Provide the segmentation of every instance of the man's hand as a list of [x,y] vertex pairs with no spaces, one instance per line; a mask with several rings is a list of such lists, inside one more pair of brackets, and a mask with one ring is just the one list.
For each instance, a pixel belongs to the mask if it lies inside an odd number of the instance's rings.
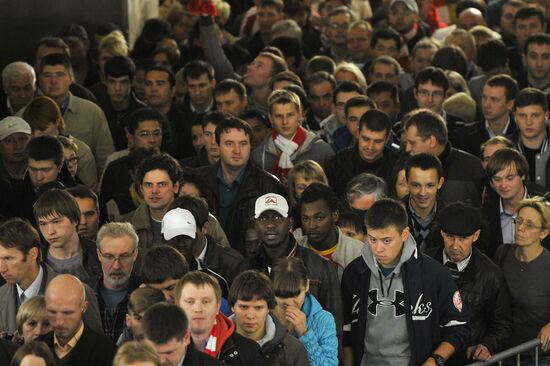
[[541,329],[539,333],[539,337],[541,341],[541,345],[542,351],[546,351],[550,349],[550,323],[548,323]]
[[479,345],[467,347],[467,353],[466,351],[467,358],[471,358],[475,360],[482,361],[486,361],[490,360],[492,356],[490,352],[486,346],[482,344],[477,344]]

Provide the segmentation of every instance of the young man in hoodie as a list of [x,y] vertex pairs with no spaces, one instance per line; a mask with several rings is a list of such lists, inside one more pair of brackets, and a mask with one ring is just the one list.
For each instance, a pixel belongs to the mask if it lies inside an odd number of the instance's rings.
[[301,126],[301,121],[303,116],[300,98],[294,92],[286,90],[276,90],[268,97],[269,119],[273,127],[273,131],[270,137],[266,138],[251,154],[251,159],[257,166],[279,178],[283,184],[287,185],[287,178],[288,174],[295,164],[305,160],[314,160],[323,166],[334,154],[333,149],[317,135]]
[[229,292],[229,303],[234,314],[231,318],[236,323],[236,331],[241,335],[257,342],[260,346],[266,365],[309,366],[308,356],[306,350],[301,342],[290,334],[271,312],[276,306],[275,292],[269,278],[265,274],[252,270],[248,270],[236,277]]
[[460,294],[450,274],[443,265],[420,253],[407,225],[407,215],[405,209],[399,202],[389,199],[378,200],[368,211],[365,218],[368,233],[367,242],[360,257],[355,260],[345,269],[342,280],[342,294],[344,310],[344,365],[406,365],[441,366],[454,352],[464,349],[470,333],[467,313],[463,307]]
[[221,300],[221,289],[217,280],[212,276],[200,271],[193,271],[186,274],[178,283],[176,287],[176,301],[186,314],[189,321],[189,328],[194,347],[198,350],[221,361],[230,366],[247,366],[252,365],[257,366],[264,365],[264,360],[257,343],[238,334],[234,323],[220,312]]

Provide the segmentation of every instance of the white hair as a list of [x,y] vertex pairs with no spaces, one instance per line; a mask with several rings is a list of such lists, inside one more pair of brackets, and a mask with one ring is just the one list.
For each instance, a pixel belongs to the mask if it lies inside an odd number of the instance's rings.
[[30,76],[33,86],[36,81],[36,77],[35,72],[32,66],[25,62],[18,61],[9,64],[3,69],[2,74],[2,83],[4,91],[7,91],[11,81],[12,80],[17,77]]
[[296,39],[301,42],[302,38],[302,30],[294,19],[285,19],[277,22],[273,25],[271,30],[273,34],[277,34],[277,36],[287,36]]

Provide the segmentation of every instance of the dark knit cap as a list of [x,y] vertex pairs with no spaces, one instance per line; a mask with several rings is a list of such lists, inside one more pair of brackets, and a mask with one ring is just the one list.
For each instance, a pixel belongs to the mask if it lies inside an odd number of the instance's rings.
[[460,202],[456,202],[445,207],[439,214],[440,228],[442,231],[448,234],[460,236],[470,236],[476,231],[481,228],[481,216],[478,209]]

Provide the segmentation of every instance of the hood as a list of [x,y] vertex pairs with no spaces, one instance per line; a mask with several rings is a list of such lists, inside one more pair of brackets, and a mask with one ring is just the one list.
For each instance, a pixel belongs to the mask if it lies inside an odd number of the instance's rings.
[[[396,276],[400,275],[401,266],[413,256],[417,257],[418,255],[416,243],[411,233],[408,238],[405,242],[402,251],[400,259],[398,263],[393,272]],[[363,248],[361,253],[362,257],[367,265],[371,271],[374,276],[379,277],[380,269],[370,248],[370,245],[366,244]]]
[[320,304],[316,298],[308,292],[305,297],[304,303],[301,310],[302,310],[306,316],[306,318],[310,319],[312,317],[317,313],[323,310]]

